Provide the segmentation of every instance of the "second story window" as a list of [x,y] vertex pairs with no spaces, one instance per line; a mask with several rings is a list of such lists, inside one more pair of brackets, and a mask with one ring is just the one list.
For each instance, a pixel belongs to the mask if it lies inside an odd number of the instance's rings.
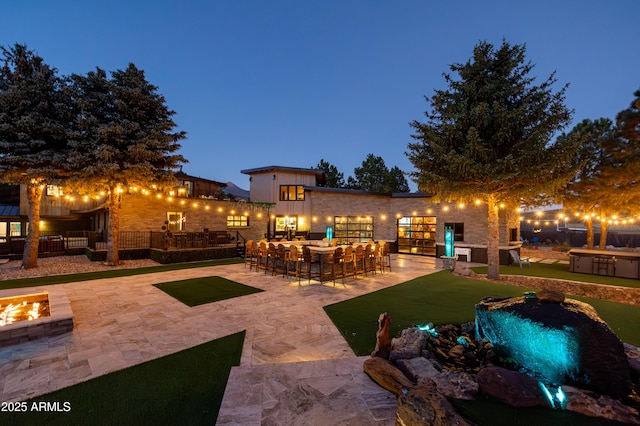
[[178,183],[180,187],[178,190],[179,194],[177,195],[182,196],[192,197],[193,195],[193,191],[194,183],[193,181],[185,180],[178,180]]
[[47,185],[46,188],[46,195],[48,196],[52,196],[59,197],[64,195],[63,191],[61,187],[56,185]]
[[304,187],[301,185],[280,185],[280,201],[304,201]]

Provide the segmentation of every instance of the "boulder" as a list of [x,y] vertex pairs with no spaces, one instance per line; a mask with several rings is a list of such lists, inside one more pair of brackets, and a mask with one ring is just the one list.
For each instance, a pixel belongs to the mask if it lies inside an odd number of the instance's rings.
[[587,304],[573,299],[567,299],[561,303],[542,302],[538,297],[515,297],[511,298],[486,298],[476,305],[476,325],[479,340],[485,338],[492,344],[495,353],[511,359],[518,365],[545,382],[556,385],[569,384],[617,398],[627,395],[631,389],[629,365],[623,344],[611,329],[597,314],[594,308]]
[[537,298],[544,303],[561,303],[565,301],[565,296],[563,292],[558,291],[554,290],[542,289],[536,293]]
[[426,346],[427,338],[424,332],[415,327],[402,330],[400,337],[391,339],[391,350],[389,356],[389,361],[395,361],[399,359],[408,359],[420,356],[422,351]]
[[550,405],[539,385],[537,380],[525,374],[514,371],[501,367],[494,366],[484,368],[478,373],[477,380],[479,392],[489,395],[504,402],[509,405],[520,408],[529,407],[546,406]]
[[372,357],[364,361],[363,368],[365,373],[380,386],[398,395],[404,392],[406,393],[407,389],[413,386],[413,383],[392,363],[380,357]]
[[640,425],[640,420],[637,410],[607,396],[601,396],[596,398],[581,390],[570,386],[561,386],[566,398],[565,409],[571,411],[583,414],[588,416],[601,418],[629,424]]
[[477,396],[478,390],[478,385],[474,379],[470,374],[463,372],[438,369],[434,364],[435,360],[430,360],[423,357],[412,358],[414,359],[398,360],[396,363],[399,369],[413,382],[419,385],[426,383],[435,382],[437,387],[438,392],[446,397],[469,400],[473,399]]
[[425,425],[440,426],[446,426],[459,425],[463,426],[470,425],[464,418],[457,414],[454,408],[446,398],[438,393],[435,383],[427,379],[426,381],[398,397],[398,404],[396,412],[396,425],[403,426]]

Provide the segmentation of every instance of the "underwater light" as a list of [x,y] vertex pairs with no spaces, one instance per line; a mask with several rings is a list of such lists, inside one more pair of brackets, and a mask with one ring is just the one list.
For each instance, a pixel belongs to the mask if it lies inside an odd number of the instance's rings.
[[566,396],[560,387],[558,387],[556,393],[552,394],[545,384],[539,381],[539,385],[543,391],[549,402],[552,408],[557,408],[564,409],[566,402]]
[[438,332],[435,329],[433,325],[434,324],[429,323],[429,324],[422,325],[418,325],[416,326],[419,330],[428,332],[431,336],[436,337],[438,336]]

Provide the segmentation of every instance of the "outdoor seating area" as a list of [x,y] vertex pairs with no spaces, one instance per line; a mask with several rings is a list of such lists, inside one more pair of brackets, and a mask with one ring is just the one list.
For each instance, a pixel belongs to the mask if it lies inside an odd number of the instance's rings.
[[270,241],[264,240],[259,241],[247,240],[244,262],[249,269],[275,276],[290,277],[296,279],[300,283],[302,279],[306,279],[309,284],[313,279],[322,282],[340,280],[344,284],[347,279],[355,279],[391,270],[390,244],[386,242],[380,242],[370,241],[366,243],[356,243],[348,245],[338,245],[336,241],[298,239],[290,240],[283,239]]

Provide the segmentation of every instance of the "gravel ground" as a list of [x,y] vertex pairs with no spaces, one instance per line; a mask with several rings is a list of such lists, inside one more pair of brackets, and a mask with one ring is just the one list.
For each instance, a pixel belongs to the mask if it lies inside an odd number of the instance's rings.
[[84,255],[79,255],[75,256],[58,256],[38,259],[38,267],[29,269],[21,269],[21,260],[12,260],[7,263],[0,265],[0,281],[4,280],[57,275],[110,270],[117,269],[138,268],[152,266],[159,266],[160,264],[149,259],[135,260],[122,260],[120,265],[116,266],[109,266],[102,262],[95,262],[91,261]]

